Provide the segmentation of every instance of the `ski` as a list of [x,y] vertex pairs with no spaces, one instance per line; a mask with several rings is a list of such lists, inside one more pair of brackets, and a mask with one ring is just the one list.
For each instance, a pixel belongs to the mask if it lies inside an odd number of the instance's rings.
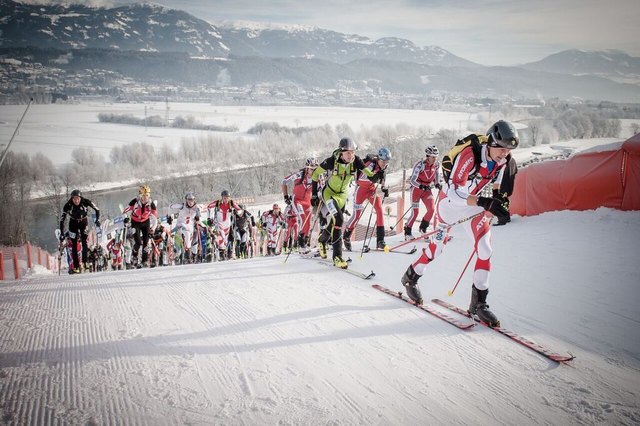
[[56,229],[55,231],[55,235],[58,245],[57,261],[58,269],[58,274],[60,277],[61,273],[62,255],[64,248],[63,241],[60,240],[61,233],[60,229]]
[[372,287],[387,294],[397,298],[436,317],[460,329],[467,330],[475,326],[475,322],[467,322],[461,321],[429,306],[421,305],[416,305],[414,301],[403,295],[402,292],[395,292],[378,284],[373,284]]
[[406,251],[398,250],[391,250],[391,247],[390,249],[386,251],[383,249],[374,248],[370,248],[370,247],[365,245],[363,251],[365,253],[372,251],[384,252],[393,253],[407,254],[409,255],[413,254],[417,251],[417,247],[413,246],[410,250]]
[[[375,276],[375,273],[372,271],[368,274],[358,271],[349,268],[345,269],[334,266],[332,261],[323,259],[317,259],[318,263],[350,274],[358,277],[362,279],[367,280]],[[350,259],[345,260],[350,263],[352,259],[348,258]]]
[[[328,262],[330,262],[331,261],[327,258],[325,259],[321,258],[318,250],[312,250],[306,253],[298,253],[299,257],[305,259],[309,259],[320,260]],[[347,258],[346,261],[348,262],[352,262],[351,258]]]
[[556,353],[549,349],[526,338],[502,327],[491,327],[486,323],[473,318],[467,311],[440,299],[432,299],[432,302],[466,317],[471,318],[483,325],[510,338],[514,341],[544,356],[549,359],[560,363],[563,362],[567,362],[572,360],[576,357],[573,354],[563,355]]

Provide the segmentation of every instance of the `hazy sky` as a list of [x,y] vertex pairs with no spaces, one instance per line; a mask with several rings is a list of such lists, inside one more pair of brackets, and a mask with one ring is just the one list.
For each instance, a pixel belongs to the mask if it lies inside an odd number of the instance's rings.
[[[323,0],[319,1],[303,0],[156,0],[152,3],[186,11],[212,23],[224,20],[244,20],[268,23],[309,25],[349,34],[357,34],[375,39],[388,36],[408,39],[421,46],[434,45],[441,47],[460,57],[486,65],[511,65],[539,60],[550,54],[572,48],[588,50],[618,49],[640,58],[640,0],[369,0]],[[85,4],[112,6],[140,2],[132,0],[85,0]],[[62,2],[53,0],[26,0],[30,3]]]

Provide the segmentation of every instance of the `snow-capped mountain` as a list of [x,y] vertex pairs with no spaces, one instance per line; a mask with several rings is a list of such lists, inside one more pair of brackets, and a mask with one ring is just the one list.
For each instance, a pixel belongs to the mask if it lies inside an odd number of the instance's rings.
[[60,81],[68,81],[64,73],[83,75],[108,73],[110,82],[128,78],[138,82],[183,85],[229,85],[243,87],[264,83],[294,85],[305,88],[334,89],[345,82],[372,82],[375,89],[397,93],[453,93],[457,95],[500,97],[553,97],[635,102],[640,94],[640,59],[615,51],[592,53],[576,51],[564,52],[522,67],[485,67],[458,57],[436,46],[419,47],[409,40],[392,37],[373,40],[363,36],[298,25],[283,26],[236,22],[209,23],[184,12],[150,4],[140,4],[111,8],[94,8],[81,5],[30,5],[8,0],[0,0],[0,81],[6,75],[11,84],[38,77],[45,84],[60,86]]
[[217,26],[195,17],[185,12],[151,4],[140,4],[111,8],[94,8],[81,5],[33,5],[18,3],[11,0],[0,0],[0,47],[18,47],[31,46],[79,49],[88,48],[167,52],[181,52],[200,57],[257,56],[273,58],[301,57],[322,59],[343,63],[364,58],[395,60],[433,65],[454,66],[478,66],[436,46],[420,47],[408,40],[390,37],[374,40],[357,35],[344,34],[314,27],[292,26],[258,26],[249,24],[243,28],[236,23]]
[[80,5],[32,5],[19,3],[9,0],[0,0],[0,42],[0,46],[5,47],[35,46],[48,48],[75,49],[91,48],[167,52],[186,52],[193,56],[227,56],[229,51],[216,27],[187,13],[150,4],[141,4],[112,8],[93,8]]
[[589,51],[573,49],[553,54],[539,61],[525,64],[522,67],[533,70],[575,75],[595,75],[611,79],[615,81],[629,83],[636,83],[640,82],[640,58],[631,56],[621,51],[616,50],[594,51]]
[[244,56],[291,57],[317,58],[342,63],[360,59],[379,59],[410,62],[433,65],[452,66],[478,66],[477,64],[456,56],[440,47],[434,46],[421,47],[406,39],[388,37],[375,40],[354,34],[345,34],[315,27],[293,26],[271,26],[257,27],[248,23],[232,23],[219,26],[221,32],[227,36],[225,39],[234,55]]

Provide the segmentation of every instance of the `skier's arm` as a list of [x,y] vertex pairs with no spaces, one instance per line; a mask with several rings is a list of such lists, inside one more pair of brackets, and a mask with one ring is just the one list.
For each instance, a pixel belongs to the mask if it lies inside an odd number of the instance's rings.
[[418,177],[423,169],[423,163],[422,159],[415,164],[411,175],[409,179],[409,183],[412,187],[419,188],[420,184],[418,182]]
[[472,149],[469,147],[463,150],[457,157],[452,168],[446,193],[447,196],[454,204],[462,206],[477,206],[476,196],[471,195],[468,179],[471,171],[475,169],[475,161]]
[[95,211],[96,215],[96,222],[100,223],[99,222],[100,215],[100,211],[98,207],[91,201],[85,198],[84,201],[85,206],[90,207]]
[[134,207],[136,203],[137,199],[135,198],[131,200],[128,205],[122,212],[123,215],[134,210]]
[[59,227],[62,236],[64,233],[64,225],[68,212],[69,206],[68,208],[68,203],[66,203],[63,208],[63,210],[61,216]]
[[360,157],[356,155],[355,157],[354,164],[355,168],[363,173],[368,177],[370,178],[374,176],[376,172],[373,172],[372,168],[367,167],[364,162]]

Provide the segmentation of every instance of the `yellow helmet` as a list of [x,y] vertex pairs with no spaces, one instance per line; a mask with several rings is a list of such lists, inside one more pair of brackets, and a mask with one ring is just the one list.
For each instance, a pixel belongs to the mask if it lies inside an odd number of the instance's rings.
[[139,195],[141,196],[145,195],[149,196],[150,194],[150,187],[147,185],[141,185],[139,188]]

